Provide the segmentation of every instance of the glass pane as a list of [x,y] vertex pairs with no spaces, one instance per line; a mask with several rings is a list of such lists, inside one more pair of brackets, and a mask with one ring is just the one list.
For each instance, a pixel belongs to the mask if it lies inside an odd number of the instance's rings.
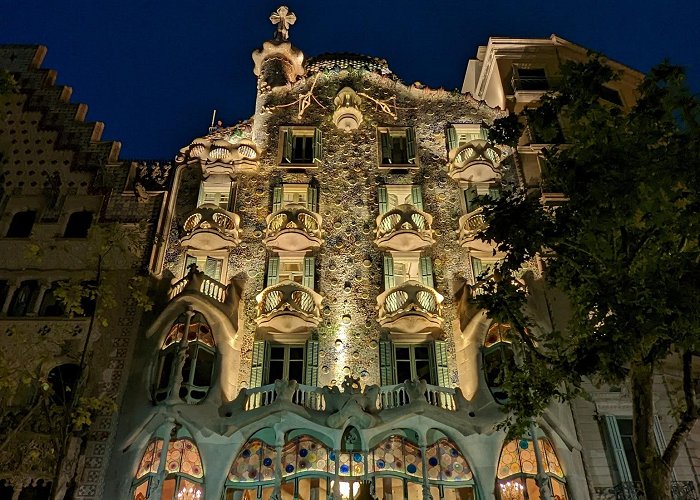
[[429,360],[422,360],[416,359],[415,364],[415,368],[416,372],[414,377],[419,380],[424,380],[430,384],[435,384],[435,381],[431,375],[431,369]]
[[270,349],[270,359],[273,360],[284,360],[285,348],[282,346],[271,346]]
[[266,384],[274,383],[275,380],[282,380],[284,377],[284,360],[270,360],[268,368],[268,375],[266,380]]
[[396,379],[397,383],[402,383],[407,380],[412,380],[413,376],[411,368],[411,364],[410,360],[404,361],[399,361],[397,358],[396,365],[396,369],[397,375]]
[[149,483],[150,482],[146,481],[142,483],[134,490],[134,500],[145,500],[148,490],[148,485]]
[[521,479],[517,478],[506,481],[498,481],[498,488],[499,498],[502,500],[525,500],[525,488]]
[[428,347],[426,346],[418,346],[414,347],[414,353],[416,361],[421,360],[429,360],[430,358],[430,351]]
[[303,381],[304,365],[303,360],[299,361],[300,360],[295,360],[289,362],[288,377],[289,380],[295,380],[301,384]]
[[159,379],[157,389],[165,389],[169,387],[170,376],[172,368],[172,364],[174,359],[174,349],[169,349],[168,351],[161,354],[162,358],[162,361]]
[[291,360],[303,360],[304,358],[304,348],[302,347],[290,347],[289,350],[290,353],[289,358]]
[[163,481],[162,497],[160,497],[164,500],[176,500],[176,478],[170,478]]
[[201,348],[198,349],[193,384],[200,387],[207,387],[211,385],[211,381],[213,370],[214,361],[215,357],[213,353]]
[[395,352],[395,357],[397,361],[410,361],[410,348],[408,347],[396,347]]

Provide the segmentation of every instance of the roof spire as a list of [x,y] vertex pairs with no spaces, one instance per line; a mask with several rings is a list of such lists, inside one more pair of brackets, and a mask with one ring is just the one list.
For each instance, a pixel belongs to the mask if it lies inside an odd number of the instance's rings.
[[275,39],[284,41],[288,40],[289,34],[289,29],[291,25],[295,24],[296,20],[296,15],[292,12],[290,12],[287,6],[281,5],[276,11],[272,13],[269,19],[273,24],[277,25],[277,30],[275,35]]

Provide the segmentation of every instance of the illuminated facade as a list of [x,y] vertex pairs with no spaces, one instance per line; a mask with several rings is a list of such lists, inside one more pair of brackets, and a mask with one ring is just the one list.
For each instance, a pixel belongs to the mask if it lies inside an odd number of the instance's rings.
[[[471,301],[479,291],[477,278],[502,256],[476,235],[484,223],[477,197],[520,185],[539,190],[537,154],[543,146],[527,132],[517,149],[488,143],[486,130],[494,120],[531,103],[554,81],[557,57],[585,57],[584,50],[556,37],[540,40],[492,39],[469,64],[462,93],[403,84],[382,59],[350,54],[327,54],[308,58],[287,39],[294,15],[282,7],[271,16],[278,34],[253,53],[257,90],[254,116],[232,127],[215,127],[180,150],[171,165],[108,162],[119,175],[106,202],[117,213],[127,197],[132,208],[152,221],[153,234],[144,259],[151,274],[160,281],[161,299],[148,317],[130,316],[141,329],[126,332],[120,367],[129,375],[111,382],[121,399],[119,414],[102,426],[104,442],[87,445],[74,498],[137,499],[367,499],[558,499],[617,498],[610,488],[631,479],[624,430],[631,406],[614,387],[597,401],[552,406],[527,436],[510,442],[494,426],[504,418],[500,408],[507,395],[500,386],[504,371],[513,361],[508,325],[493,323]],[[566,311],[551,310],[536,263],[523,276],[534,289],[529,313],[545,326],[564,320]],[[677,467],[677,483],[693,487],[693,443]],[[625,105],[638,76],[632,72],[617,91]],[[543,202],[557,202],[557,193],[543,193]]]

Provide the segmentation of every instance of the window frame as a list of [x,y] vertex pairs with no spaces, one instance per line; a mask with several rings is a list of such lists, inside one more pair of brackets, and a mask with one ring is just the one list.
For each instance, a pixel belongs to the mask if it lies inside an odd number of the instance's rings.
[[[379,169],[411,169],[420,168],[417,144],[417,138],[414,126],[380,126],[376,128],[377,138],[377,161]],[[406,163],[383,163],[384,158],[385,140],[381,137],[385,135],[392,137],[403,137],[405,142]]]
[[[229,180],[228,183],[220,183],[204,180],[200,184],[197,205],[198,208],[206,203],[216,204],[222,210],[231,211],[233,200],[233,193],[235,182]],[[219,195],[215,201],[206,201],[206,197],[211,194]],[[222,198],[225,198],[225,204],[222,204]]]
[[[316,168],[322,160],[323,152],[323,136],[322,132],[318,127],[310,126],[291,125],[289,126],[279,126],[279,133],[277,159],[277,166],[283,168]],[[293,137],[311,137],[311,162],[299,161],[293,161],[293,158],[288,158],[288,156],[293,157],[294,148],[293,141],[291,147],[287,137],[290,132]]]
[[[188,249],[184,259],[183,277],[188,275],[189,271],[189,267],[194,261],[197,265],[198,270],[204,273],[207,277],[223,284],[225,284],[223,280],[227,275],[228,269],[228,253],[224,251],[207,252],[207,251],[192,249]],[[221,266],[218,278],[206,274],[206,265],[207,259],[217,260],[221,262]]]
[[[404,380],[399,380],[398,373],[398,362],[397,349],[409,348],[409,359],[404,361],[408,361],[410,366],[411,374],[410,380],[425,380],[428,385],[439,385],[438,381],[437,364],[434,347],[432,342],[412,343],[392,342],[394,379],[399,384],[404,383]],[[429,372],[429,380],[419,379],[416,366],[415,348],[426,348],[428,352],[427,357]]]
[[[268,342],[266,346],[263,380],[263,385],[273,384],[275,380],[270,380],[270,363],[273,361],[282,361],[282,369],[283,376],[282,380],[289,380],[290,365],[290,361],[301,362],[301,375],[302,380],[296,380],[300,384],[305,383],[305,376],[307,360],[306,359],[306,345],[294,343],[290,344],[282,343],[276,343]],[[283,359],[272,359],[272,349],[283,349]],[[292,360],[291,357],[291,349],[302,349],[301,358]]]

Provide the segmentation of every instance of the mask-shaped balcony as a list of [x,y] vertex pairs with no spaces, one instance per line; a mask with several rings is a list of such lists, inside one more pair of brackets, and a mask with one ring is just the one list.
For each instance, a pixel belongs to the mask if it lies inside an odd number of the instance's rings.
[[307,251],[319,248],[324,240],[321,229],[322,219],[320,215],[301,206],[287,205],[287,206],[267,216],[264,242],[269,249],[275,251]]
[[318,326],[321,321],[321,308],[322,296],[311,289],[293,281],[287,280],[268,287],[256,296],[258,307],[257,317],[255,320],[259,330],[270,337],[281,341],[294,340],[304,340],[310,331]]
[[210,251],[233,248],[240,243],[239,232],[240,217],[236,214],[223,209],[214,204],[203,204],[192,212],[186,219],[183,227],[185,235],[181,238],[180,243],[181,247]]
[[405,252],[418,251],[426,248],[435,243],[431,227],[432,223],[432,216],[409,204],[403,204],[377,217],[376,222],[377,228],[375,242],[381,250]]
[[475,210],[459,218],[459,230],[457,231],[460,245],[466,249],[475,257],[500,258],[501,254],[498,252],[494,253],[496,246],[494,242],[477,237],[478,233],[487,227],[486,219],[482,213],[483,209],[480,207]]
[[441,314],[444,297],[433,289],[417,281],[409,280],[380,294],[377,298],[378,321],[382,327],[389,329],[392,335],[403,341],[423,340],[427,337],[439,334],[443,321]]
[[501,177],[497,170],[500,164],[502,156],[501,150],[495,147],[483,139],[475,139],[457,148],[452,149],[449,153],[448,158],[448,174],[453,180],[464,182],[490,182]]

